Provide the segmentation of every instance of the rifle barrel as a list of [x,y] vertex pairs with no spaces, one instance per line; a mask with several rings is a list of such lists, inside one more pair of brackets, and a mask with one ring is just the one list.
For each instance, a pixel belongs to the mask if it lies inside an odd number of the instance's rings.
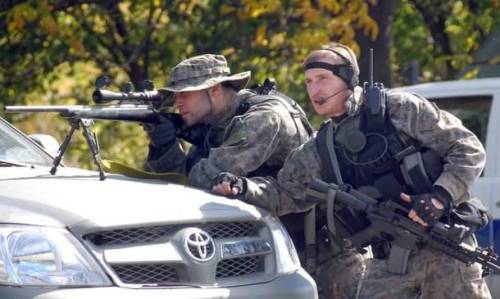
[[10,113],[23,113],[44,112],[55,112],[62,113],[67,112],[71,109],[75,109],[76,110],[80,109],[84,109],[85,106],[50,106],[46,105],[48,106],[5,106],[4,108],[5,112]]
[[89,106],[78,105],[74,106],[5,106],[5,112],[10,113],[31,113],[42,112],[44,113],[55,112],[60,114],[64,117],[74,117],[92,119],[130,121],[148,123],[159,123],[159,113],[156,112],[150,107],[146,105],[132,105],[102,106]]

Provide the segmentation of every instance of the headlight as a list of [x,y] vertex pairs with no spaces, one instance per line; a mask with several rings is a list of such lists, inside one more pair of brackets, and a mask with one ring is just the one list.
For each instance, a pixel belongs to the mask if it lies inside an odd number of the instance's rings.
[[69,286],[102,286],[111,284],[109,280],[103,271],[92,257],[74,237],[65,229],[15,225],[0,225],[0,284],[6,285]]
[[277,219],[271,216],[267,216],[266,221],[271,231],[273,238],[277,264],[277,272],[281,274],[293,272],[297,271],[300,267],[300,262],[295,248],[293,242],[283,226]]

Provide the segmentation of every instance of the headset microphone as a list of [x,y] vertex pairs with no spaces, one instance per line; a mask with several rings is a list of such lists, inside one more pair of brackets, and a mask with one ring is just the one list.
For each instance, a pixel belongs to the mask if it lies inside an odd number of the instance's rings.
[[322,105],[327,102],[326,101],[340,93],[344,91],[350,89],[348,88],[344,88],[335,93],[329,96],[325,97],[320,97],[318,103],[320,105]]

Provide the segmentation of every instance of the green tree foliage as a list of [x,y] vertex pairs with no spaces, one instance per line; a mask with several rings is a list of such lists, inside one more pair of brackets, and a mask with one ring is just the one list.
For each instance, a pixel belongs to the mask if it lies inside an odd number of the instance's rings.
[[[375,1],[352,0],[286,0],[240,0],[168,0],[130,1],[106,0],[12,0],[0,2],[0,78],[3,87],[0,92],[4,104],[90,104],[94,79],[101,74],[109,74],[113,79],[115,89],[128,80],[137,86],[146,78],[152,78],[158,87],[166,81],[169,68],[186,57],[207,52],[226,54],[234,72],[248,69],[254,72],[253,84],[269,76],[276,77],[280,89],[290,94],[303,104],[307,103],[303,83],[301,62],[308,51],[334,39],[352,46],[359,54],[359,49],[354,38],[357,29],[374,38],[377,34],[378,26],[368,14],[368,5],[375,5]],[[135,124],[99,121],[95,127],[100,139],[103,157],[120,160],[140,167],[147,149],[147,139],[141,127]],[[26,132],[43,132],[53,134],[61,141],[68,128],[65,122],[54,117],[39,114],[31,116],[24,115],[6,116]],[[66,159],[67,164],[93,167],[83,139],[78,134],[70,148],[70,157]]]
[[[303,84],[302,61],[309,51],[331,40],[339,41],[351,46],[364,62],[361,68],[366,68],[366,46],[375,46],[377,67],[386,74],[391,57],[394,80],[397,85],[407,83],[405,73],[412,61],[418,61],[421,68],[421,79],[425,81],[450,79],[471,61],[471,55],[500,21],[500,3],[496,0],[467,1],[391,0],[386,2],[357,0],[155,0],[8,0],[0,2],[0,72],[2,104],[35,104],[39,105],[90,104],[94,81],[101,73],[113,77],[112,89],[116,89],[129,80],[137,86],[146,78],[152,78],[159,87],[167,80],[169,68],[186,57],[208,52],[225,54],[233,71],[253,70],[252,83],[262,82],[265,77],[272,76],[276,78],[280,89],[296,99],[311,112]],[[136,124],[100,121],[94,126],[100,138],[103,157],[120,160],[135,166],[141,166],[147,150],[147,138],[142,128]],[[6,117],[27,132],[43,132],[52,134],[61,141],[68,128],[67,123],[56,116],[40,115],[7,115]],[[76,134],[66,160],[67,164],[92,167],[91,158],[81,134]],[[392,82],[389,75],[377,75],[377,79],[385,78]],[[389,58],[386,52],[389,44],[391,53]],[[391,13],[384,13],[388,6]]]
[[[412,61],[418,61],[421,69],[421,80],[426,81],[453,79],[458,72],[472,62],[472,56],[495,26],[500,26],[500,2],[494,0],[466,1],[447,0],[443,1],[419,0],[401,0],[400,6],[393,23],[393,43],[392,54],[395,59],[393,69],[399,76],[397,80],[401,84],[407,83],[405,73]],[[470,73],[465,77],[474,77],[474,73]]]

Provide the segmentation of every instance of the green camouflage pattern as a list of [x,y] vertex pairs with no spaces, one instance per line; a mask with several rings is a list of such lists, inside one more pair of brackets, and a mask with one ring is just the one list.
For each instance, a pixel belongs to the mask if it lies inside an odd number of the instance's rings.
[[[212,180],[221,172],[230,172],[237,175],[246,176],[264,165],[270,169],[280,169],[287,156],[291,151],[309,138],[307,131],[301,125],[296,126],[294,120],[285,106],[276,100],[271,100],[252,105],[244,114],[236,115],[241,102],[253,94],[246,90],[241,90],[231,99],[231,104],[223,114],[212,117],[209,121],[210,127],[210,146],[207,158],[203,158],[188,171],[186,162],[187,155],[179,144],[175,145],[166,151],[159,159],[148,161],[148,167],[158,172],[176,172],[188,174],[191,185],[198,187],[210,189]],[[189,151],[196,151],[194,145]]]
[[[444,159],[445,164],[441,175],[435,183],[446,189],[457,203],[467,199],[471,196],[468,191],[483,169],[485,162],[485,153],[482,145],[475,135],[464,127],[459,119],[444,111],[439,110],[435,105],[420,97],[409,93],[389,93],[387,103],[387,111],[402,140],[415,139],[423,145],[437,151]],[[295,212],[305,211],[311,208],[316,203],[307,200],[306,191],[311,181],[315,178],[321,178],[321,160],[316,147],[316,138],[315,136],[290,154],[276,179],[265,177],[258,177],[247,179],[247,191],[243,198],[246,202],[263,207],[278,215],[282,215]],[[360,111],[360,105],[362,101],[360,88],[356,88],[354,96],[350,98],[346,104],[349,116],[334,126],[336,130],[342,130],[342,126],[349,126],[359,121]],[[465,289],[467,284],[476,284],[480,290],[486,289],[483,283],[475,282],[476,276],[467,275],[459,286],[455,278],[442,277],[441,284],[447,288],[455,285],[459,289]],[[346,281],[357,279],[359,272],[352,273],[348,271],[344,275],[340,274],[341,278],[331,278],[338,284],[330,286],[334,289]],[[384,289],[392,288],[393,284],[380,284]],[[457,261],[447,258],[445,262],[457,265]],[[402,276],[400,281],[411,280],[411,276]],[[400,298],[399,294],[394,293],[386,298]],[[352,290],[352,286],[345,283],[342,287]],[[331,273],[332,277],[338,277],[339,273]],[[370,264],[381,263],[377,259]],[[475,266],[468,269],[467,274],[471,272]],[[365,284],[365,290],[371,287]],[[335,266],[342,270],[343,266]],[[376,290],[369,294],[377,294]],[[368,270],[373,266],[369,265]],[[365,298],[375,298],[369,296]]]
[[440,109],[433,103],[413,94],[403,93],[390,93],[388,99],[389,114],[395,127],[402,135],[406,135],[419,141],[422,146],[435,150],[444,160],[443,172],[434,184],[442,187],[448,191],[456,203],[470,199],[469,189],[482,172],[485,165],[485,150],[478,138],[469,130],[464,127],[459,119],[453,115]]
[[234,87],[235,87],[239,90],[245,87],[249,80],[251,73],[252,72],[248,71],[231,75],[226,59],[223,55],[207,54],[203,54],[186,59],[179,63],[172,69],[169,80],[166,86],[160,89],[170,92],[176,92],[202,90],[209,88],[219,83],[227,81],[231,81]]
[[326,247],[321,240],[318,244],[318,261],[316,271],[314,276],[317,284],[319,297],[323,299],[329,298],[333,299],[338,298],[355,298],[358,291],[360,280],[365,271],[366,267],[364,261],[365,257],[359,253],[352,247],[346,246],[343,251],[338,254],[331,254],[336,251]]
[[[394,126],[403,140],[413,138],[424,146],[434,150],[443,157],[444,161],[443,171],[434,184],[442,187],[447,190],[457,204],[470,198],[469,190],[474,181],[478,178],[485,165],[485,153],[483,145],[473,133],[464,127],[459,119],[446,111],[439,110],[436,105],[414,94],[397,92],[399,93],[389,93],[387,101],[387,111]],[[254,178],[248,182],[249,189],[245,195],[245,200],[254,204],[265,207],[278,215],[307,210],[315,203],[305,200],[305,192],[312,179],[321,177],[320,166],[321,162],[314,137],[293,152],[288,158],[283,168],[278,174],[278,183],[268,178]],[[358,96],[350,100],[350,106],[349,117],[343,120],[339,126],[346,126],[358,121],[360,114],[359,104],[362,100],[360,94],[356,92]],[[335,129],[341,131],[341,127]]]
[[359,299],[365,299],[399,298],[404,299],[422,298],[477,299],[487,299],[492,298],[485,280],[482,277],[482,269],[480,265],[476,263],[469,266],[440,252],[430,249],[421,249],[410,255],[408,262],[408,271],[406,275],[402,276],[398,274],[394,274],[387,271],[387,260],[372,259],[367,261],[367,269],[359,285]]

